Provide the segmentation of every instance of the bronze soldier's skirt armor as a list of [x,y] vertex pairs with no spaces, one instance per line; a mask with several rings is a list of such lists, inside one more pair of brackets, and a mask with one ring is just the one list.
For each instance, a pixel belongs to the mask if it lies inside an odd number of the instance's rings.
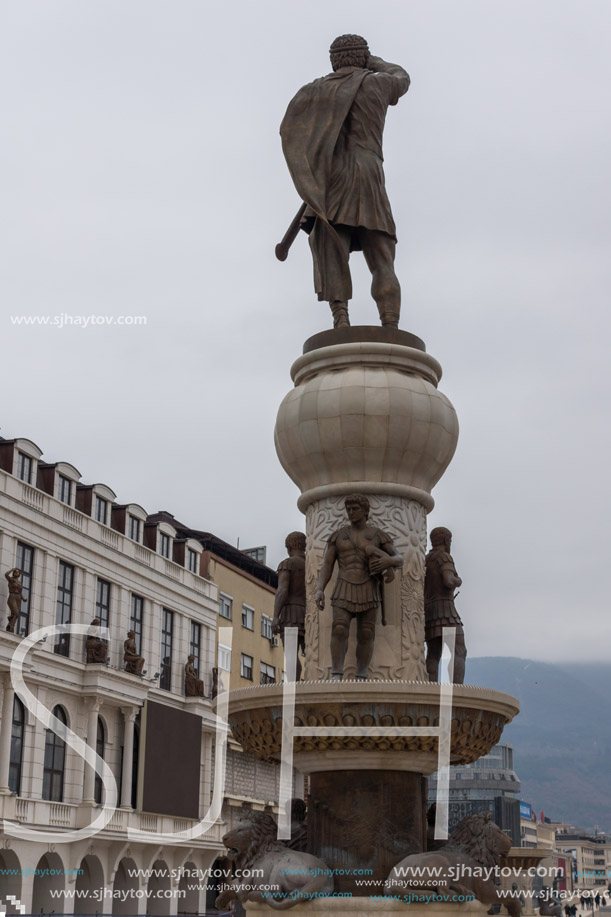
[[290,627],[297,627],[300,636],[305,635],[305,606],[298,604],[285,604],[280,614],[280,621],[283,628]]
[[331,600],[331,604],[354,614],[362,613],[378,606],[381,601],[377,580],[369,578],[361,583],[352,583],[338,577]]
[[462,627],[462,621],[455,608],[453,600],[440,598],[425,603],[425,639],[428,640],[442,636],[443,627]]

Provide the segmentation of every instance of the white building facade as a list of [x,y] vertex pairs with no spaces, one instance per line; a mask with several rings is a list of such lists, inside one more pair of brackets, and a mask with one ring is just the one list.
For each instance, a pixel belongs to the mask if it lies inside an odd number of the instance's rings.
[[[6,571],[20,568],[24,599],[15,634],[0,629],[0,679],[2,686],[0,741],[0,814],[4,820],[25,825],[40,834],[40,840],[27,840],[0,834],[0,903],[10,914],[19,912],[7,896],[18,898],[27,913],[197,914],[205,908],[205,873],[224,850],[220,838],[226,829],[219,823],[195,840],[165,845],[159,835],[183,831],[198,824],[210,807],[215,723],[210,696],[218,605],[217,586],[199,575],[200,543],[178,537],[169,523],[147,522],[147,512],[135,504],[117,504],[114,492],[105,485],[82,485],[79,472],[70,463],[43,463],[41,450],[28,439],[0,440],[0,609],[8,614]],[[201,720],[199,816],[188,818],[138,809],[142,765],[139,737],[142,710],[151,702],[173,711],[196,714]],[[88,825],[101,813],[102,783],[84,759],[37,719],[15,694],[10,674],[11,658],[25,636],[57,623],[88,625],[97,616],[110,633],[106,663],[86,663],[85,636],[72,634],[50,635],[29,652],[23,668],[26,685],[36,698],[100,755],[112,770],[120,793],[117,806],[108,825],[93,837],[49,843],[45,835],[73,832]],[[129,630],[134,630],[138,651],[145,660],[141,677],[124,671],[123,644]],[[206,697],[185,697],[184,668],[188,655],[193,654]],[[151,840],[129,840],[128,828],[149,833]],[[181,781],[179,770],[166,775],[167,781]]]

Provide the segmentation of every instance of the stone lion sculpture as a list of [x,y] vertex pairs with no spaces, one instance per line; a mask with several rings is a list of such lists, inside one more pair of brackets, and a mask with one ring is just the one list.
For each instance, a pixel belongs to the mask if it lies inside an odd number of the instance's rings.
[[503,904],[511,917],[520,917],[522,905],[517,897],[499,895],[499,887],[494,880],[501,858],[509,852],[512,840],[492,821],[490,813],[467,816],[462,819],[445,846],[435,851],[408,856],[399,862],[391,871],[386,881],[385,891],[388,896],[420,891],[433,892],[451,898],[455,896],[470,896],[485,904]]
[[[262,902],[275,909],[286,909],[294,905],[331,894],[334,887],[332,871],[323,861],[309,854],[289,849],[284,843],[277,840],[277,824],[271,816],[262,812],[250,812],[234,828],[223,836],[222,840],[228,850],[228,856],[233,862],[234,877],[229,888],[223,890],[216,900],[216,908],[224,908],[236,897],[242,902]],[[251,875],[256,870],[261,870],[262,874]]]

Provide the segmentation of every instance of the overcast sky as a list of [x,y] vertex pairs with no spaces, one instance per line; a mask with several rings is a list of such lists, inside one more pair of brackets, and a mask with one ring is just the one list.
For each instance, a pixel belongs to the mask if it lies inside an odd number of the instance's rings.
[[[274,259],[274,247],[300,205],[282,156],[278,130],[287,103],[301,85],[329,71],[328,46],[343,31],[364,34],[373,53],[405,66],[412,78],[411,90],[389,114],[385,136],[386,181],[398,229],[397,271],[403,287],[402,327],[420,336],[445,369],[441,386],[456,408],[462,429],[455,459],[434,492],[436,506],[428,522],[454,530],[453,556],[464,582],[458,602],[471,654],[523,655],[546,660],[608,658],[611,630],[609,607],[609,393],[611,3],[557,0],[346,0],[219,3],[157,0],[4,0],[0,16],[0,81],[3,87],[1,267],[2,319],[0,434],[32,438],[50,461],[71,461],[88,483],[107,482],[124,502],[140,502],[149,513],[164,508],[185,522],[245,547],[267,543],[270,564],[280,562],[285,533],[303,526],[295,487],[278,464],[272,440],[276,410],[291,385],[289,370],[307,337],[330,326],[329,310],[313,295],[309,249],[302,234],[284,265]],[[29,327],[12,325],[11,315],[147,316],[145,327]],[[353,324],[376,322],[366,269],[355,255]]]

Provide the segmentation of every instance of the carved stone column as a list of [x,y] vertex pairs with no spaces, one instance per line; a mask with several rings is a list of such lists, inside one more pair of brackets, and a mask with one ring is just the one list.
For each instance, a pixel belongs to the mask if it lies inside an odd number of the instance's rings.
[[0,793],[6,795],[10,794],[9,781],[10,759],[13,712],[14,699],[15,693],[10,679],[10,675],[7,673],[2,677],[3,688],[2,711],[2,720],[0,734]]
[[[295,386],[280,405],[274,436],[281,465],[302,491],[297,505],[306,514],[306,585],[307,591],[305,680],[330,678],[331,597],[334,582],[329,585],[325,610],[320,613],[315,604],[317,580],[327,539],[334,530],[348,523],[343,504],[347,494],[358,493],[367,496],[371,506],[369,523],[389,533],[405,563],[393,583],[383,587],[386,625],[378,624],[369,678],[385,680],[427,681],[424,657],[424,610],[423,591],[426,544],[426,515],[435,505],[430,493],[454,455],[459,429],[454,408],[437,387],[442,374],[440,364],[425,352],[424,343],[409,333],[369,327],[358,327],[319,334],[304,345],[304,353],[290,370]],[[344,674],[347,680],[355,675],[355,633],[351,634]]]
[[[97,737],[98,715],[101,704],[100,699],[94,696],[85,698],[86,706],[88,711],[87,734],[87,746],[95,752],[97,744]],[[95,802],[95,770],[84,763],[83,803],[93,805]]]
[[132,781],[133,759],[134,737],[134,726],[137,713],[137,708],[131,707],[122,707],[121,712],[124,718],[124,733],[123,752],[122,775],[122,786],[120,808],[127,809],[132,809]]

